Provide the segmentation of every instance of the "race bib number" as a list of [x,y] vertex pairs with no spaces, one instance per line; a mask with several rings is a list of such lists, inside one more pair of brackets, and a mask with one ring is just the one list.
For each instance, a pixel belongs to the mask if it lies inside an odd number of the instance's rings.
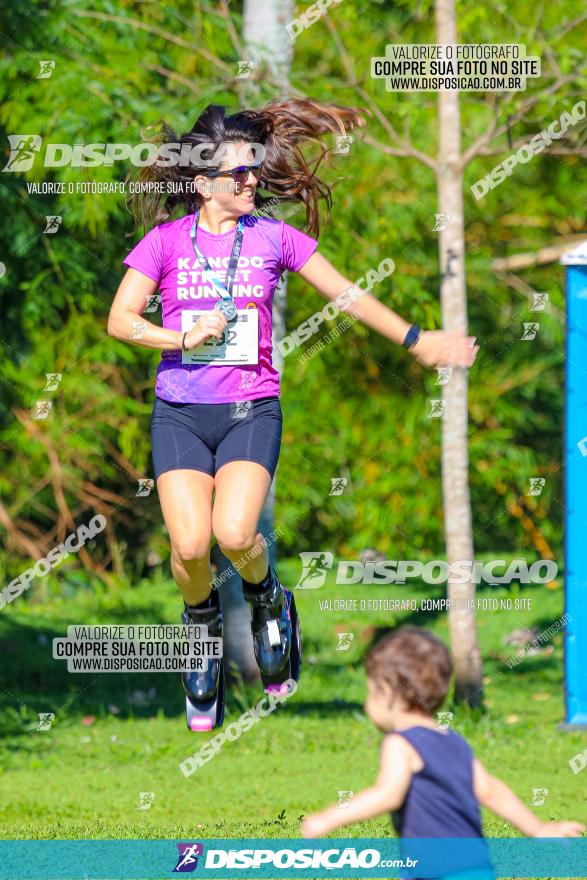
[[[186,352],[182,350],[182,364],[240,365],[244,364],[253,365],[258,365],[258,313],[257,309],[238,310],[236,319],[228,323],[220,340],[212,337],[193,350]],[[210,313],[209,310],[182,310],[181,316],[182,324],[182,333],[191,330],[202,316]]]

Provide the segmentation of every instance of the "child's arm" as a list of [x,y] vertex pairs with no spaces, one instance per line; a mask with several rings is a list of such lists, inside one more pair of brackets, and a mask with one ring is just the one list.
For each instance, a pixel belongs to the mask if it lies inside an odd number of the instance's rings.
[[383,742],[381,753],[381,763],[378,777],[374,785],[354,795],[348,806],[344,808],[333,806],[307,817],[302,826],[302,837],[318,837],[329,833],[339,827],[368,819],[389,811],[398,809],[403,803],[410,784],[412,773],[412,750],[408,743],[400,736],[388,736]]
[[480,803],[516,827],[524,834],[531,837],[577,837],[581,835],[585,826],[577,822],[570,821],[554,822],[543,822],[523,804],[504,782],[488,773],[481,763],[475,758],[473,770],[474,793]]

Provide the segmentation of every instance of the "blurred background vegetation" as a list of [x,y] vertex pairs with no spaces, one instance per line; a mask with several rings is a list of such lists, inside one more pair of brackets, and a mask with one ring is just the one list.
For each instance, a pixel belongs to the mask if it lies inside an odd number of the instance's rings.
[[[0,557],[0,573],[4,584],[28,566],[33,545],[42,555],[96,513],[107,514],[108,529],[88,545],[93,571],[84,572],[83,560],[71,556],[49,577],[56,590],[69,590],[98,576],[110,585],[168,573],[168,546],[156,493],[136,498],[139,479],[151,477],[149,422],[158,353],[108,338],[105,319],[123,271],[122,260],[140,236],[121,195],[34,195],[26,190],[32,181],[124,180],[130,166],[44,169],[38,161],[27,174],[3,174],[1,226],[6,270],[0,281],[2,316],[0,431],[0,523],[5,541]],[[480,157],[467,169],[465,210],[470,331],[482,346],[470,379],[470,475],[476,552],[561,558],[562,494],[561,465],[564,341],[564,274],[557,262],[527,267],[512,280],[497,272],[493,260],[581,238],[586,192],[582,155],[537,156],[478,203],[467,188],[509,153],[507,134],[494,157]],[[278,554],[289,557],[305,549],[327,549],[350,559],[369,546],[394,559],[440,558],[444,547],[439,471],[440,419],[428,418],[429,400],[440,396],[436,371],[425,371],[402,350],[356,324],[303,365],[297,351],[286,357],[283,382],[284,444],[278,473],[276,523],[284,530]],[[223,103],[233,112],[242,105],[240,5],[177,1],[171,5],[136,2],[23,2],[3,10],[9,49],[0,66],[2,141],[8,133],[41,134],[45,143],[141,143],[163,117],[178,132],[187,131],[208,102]],[[319,249],[347,278],[357,278],[389,256],[396,262],[396,271],[373,292],[409,320],[431,329],[440,326],[436,193],[433,172],[413,160],[390,157],[364,141],[360,131],[348,155],[333,154],[323,174],[335,193],[332,217],[323,216]],[[434,42],[432,4],[405,2],[346,2],[295,40],[291,87],[313,99],[361,106],[348,74],[352,68],[365,91],[400,130],[409,127],[415,145],[434,156],[437,136],[435,94],[392,94],[370,76],[370,56],[383,55],[386,42]],[[459,5],[460,42],[525,42],[528,54],[554,58],[564,76],[584,50],[585,28],[564,29],[573,16],[573,3],[537,4],[523,1],[510,13],[505,3]],[[526,122],[513,125],[509,137],[530,137],[574,105],[586,84],[574,79],[552,97],[545,93]],[[289,282],[287,326],[293,328],[324,304],[296,275]],[[481,94],[462,95],[464,146],[485,128],[488,110]],[[255,71],[247,85],[247,106],[257,107],[277,96],[270,80]],[[53,410],[46,420],[31,419],[35,400],[53,399]],[[545,312],[530,312],[529,291],[549,294]],[[353,492],[330,497],[331,477],[346,477]],[[537,339],[521,342],[524,321],[540,320]],[[541,496],[528,496],[531,476],[547,478]],[[40,60],[56,61],[51,78],[37,79]],[[366,133],[376,140],[386,140],[379,122],[372,116]],[[62,216],[59,232],[45,235],[46,215]],[[56,392],[44,392],[47,373],[63,374]],[[302,211],[275,212],[302,229]],[[528,90],[544,88],[531,79]]]

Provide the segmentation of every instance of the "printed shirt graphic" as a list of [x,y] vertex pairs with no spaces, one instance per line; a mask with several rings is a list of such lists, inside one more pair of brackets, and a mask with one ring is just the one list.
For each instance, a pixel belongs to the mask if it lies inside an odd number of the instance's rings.
[[[163,351],[157,373],[155,395],[169,402],[192,403],[227,403],[279,395],[279,374],[272,364],[272,314],[273,294],[283,272],[300,270],[317,248],[317,241],[282,221],[245,215],[245,225],[241,251],[231,294],[238,310],[244,309],[248,303],[256,303],[259,320],[259,356],[257,365],[181,364],[181,351]],[[126,257],[123,263],[156,281],[161,295],[163,328],[181,331],[181,310],[212,310],[220,297],[209,280],[202,281],[203,270],[195,254],[190,237],[194,213],[177,220],[154,227]],[[237,226],[224,234],[213,234],[197,226],[197,243],[217,278],[224,284]]]

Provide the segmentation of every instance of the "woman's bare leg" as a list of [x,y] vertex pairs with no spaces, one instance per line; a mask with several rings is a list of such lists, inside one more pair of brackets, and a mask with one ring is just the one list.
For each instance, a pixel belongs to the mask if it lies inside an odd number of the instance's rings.
[[271,483],[271,475],[262,465],[247,461],[234,461],[223,465],[217,472],[215,478],[216,491],[212,516],[212,530],[224,555],[234,563],[238,563],[238,571],[242,578],[251,583],[260,583],[268,573],[268,554],[262,536],[257,530],[260,517]]
[[275,574],[269,567],[268,554],[262,535],[256,529],[271,481],[270,473],[261,464],[245,461],[235,461],[223,465],[216,474],[216,493],[212,517],[213,531],[223,552],[235,565],[243,581],[243,594],[251,609],[251,625],[255,654],[265,688],[269,692],[283,693],[283,688],[289,688],[289,679],[299,677],[299,647],[290,611],[291,602]]
[[212,497],[214,486],[214,478],[204,472],[188,469],[166,471],[157,479],[157,487],[164,519],[169,533],[171,545],[171,567],[173,576],[181,591],[187,605],[197,605],[210,595],[212,584],[212,572],[210,564],[210,546],[212,527]]

